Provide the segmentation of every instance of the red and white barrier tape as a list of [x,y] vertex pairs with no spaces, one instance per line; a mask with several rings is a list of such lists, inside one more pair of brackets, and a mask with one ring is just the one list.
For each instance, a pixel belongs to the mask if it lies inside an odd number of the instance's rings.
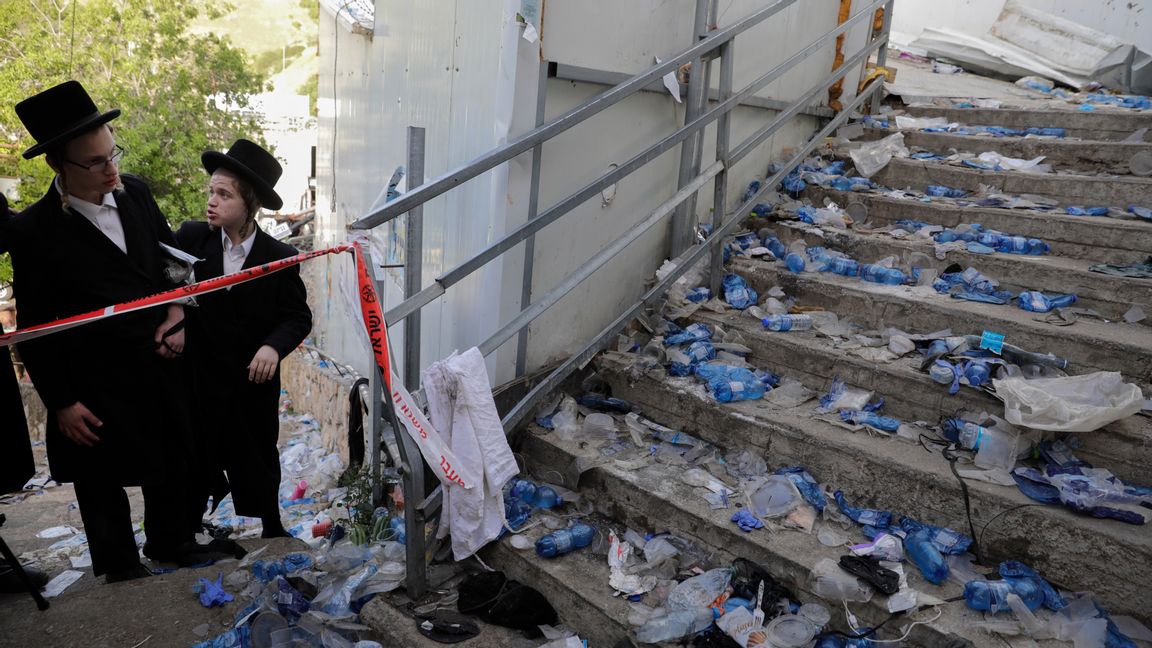
[[230,274],[198,282],[134,300],[0,335],[0,347],[41,337],[126,313],[177,302],[186,298],[238,285],[328,254],[352,252],[356,258],[358,289],[364,325],[368,333],[376,363],[380,370],[400,422],[419,447],[422,455],[445,485],[472,488],[476,482],[466,475],[462,465],[443,441],[392,370],[389,353],[387,329],[369,270],[360,243],[353,245],[343,244],[321,250],[311,251]]

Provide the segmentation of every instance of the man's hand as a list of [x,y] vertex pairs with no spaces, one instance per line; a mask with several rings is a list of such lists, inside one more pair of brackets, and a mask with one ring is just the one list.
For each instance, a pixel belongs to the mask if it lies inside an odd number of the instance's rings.
[[268,345],[262,345],[254,356],[248,367],[249,369],[249,380],[259,384],[269,380],[274,374],[276,370],[280,359],[277,351],[272,347]]
[[183,322],[184,318],[183,307],[178,305],[169,305],[167,317],[156,330],[154,337],[156,344],[156,352],[161,356],[169,359],[179,357],[183,353],[185,341],[185,334],[182,329],[164,338],[165,334],[173,327]]
[[57,410],[56,415],[61,430],[66,437],[78,445],[90,447],[99,442],[100,438],[91,430],[89,426],[98,428],[102,426],[102,422],[85,406],[80,401],[71,405]]

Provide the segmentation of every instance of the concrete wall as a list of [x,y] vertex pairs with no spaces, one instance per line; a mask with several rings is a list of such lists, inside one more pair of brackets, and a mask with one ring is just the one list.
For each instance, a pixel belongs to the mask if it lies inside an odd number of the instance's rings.
[[[1152,0],[1023,0],[1024,4],[1062,17],[1133,43],[1145,51],[1152,52]],[[896,0],[893,16],[893,30],[915,39],[925,27],[946,28],[979,35],[985,33],[995,21],[1004,5],[1005,0],[952,0],[945,2],[934,0]]]

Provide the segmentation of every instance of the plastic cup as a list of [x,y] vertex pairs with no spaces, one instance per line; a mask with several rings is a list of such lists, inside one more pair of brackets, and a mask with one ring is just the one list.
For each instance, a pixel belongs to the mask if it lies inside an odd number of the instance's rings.
[[777,617],[767,625],[765,631],[771,645],[781,648],[798,648],[809,645],[815,635],[815,630],[809,621],[799,615],[789,614]]
[[616,428],[615,421],[611,415],[600,413],[592,413],[585,417],[583,425],[583,431],[585,436],[595,438],[611,437],[615,435]]
[[798,611],[798,614],[812,625],[817,632],[826,626],[831,619],[831,613],[825,606],[818,603],[808,603],[801,606]]

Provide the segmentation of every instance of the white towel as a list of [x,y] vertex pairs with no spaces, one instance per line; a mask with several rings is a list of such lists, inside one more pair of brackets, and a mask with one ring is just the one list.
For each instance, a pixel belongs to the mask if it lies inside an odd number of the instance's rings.
[[471,555],[500,534],[504,523],[502,487],[519,472],[496,410],[483,356],[474,346],[461,354],[455,354],[433,364],[422,372],[422,382],[427,396],[430,421],[468,473],[477,477],[476,487],[465,489],[449,485],[445,488],[439,537],[451,533],[453,554],[456,560],[461,560]]

